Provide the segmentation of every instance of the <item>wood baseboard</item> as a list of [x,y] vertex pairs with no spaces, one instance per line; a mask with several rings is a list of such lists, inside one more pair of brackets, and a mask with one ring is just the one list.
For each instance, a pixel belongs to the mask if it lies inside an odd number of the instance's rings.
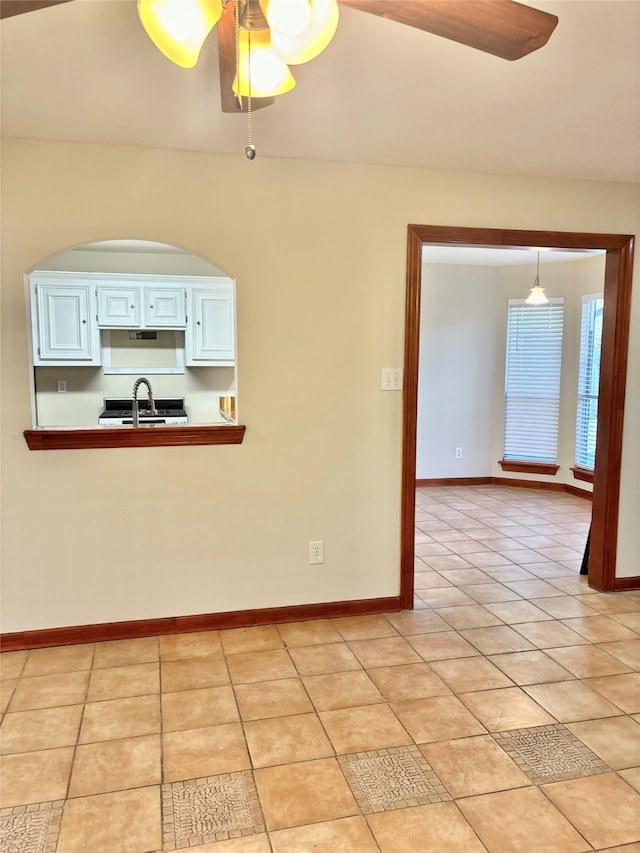
[[640,589],[640,576],[629,576],[631,577],[617,578],[614,579],[614,589],[616,592],[621,591],[628,591]]
[[593,494],[591,491],[585,490],[571,484],[564,484],[564,491],[567,493],[575,496],[584,498],[590,501],[593,501]]
[[392,597],[289,606],[253,610],[206,614],[64,627],[0,634],[0,650],[8,651],[127,639],[134,639],[152,636],[265,625],[308,620],[378,614],[399,611],[401,607],[400,595]]
[[632,577],[614,578],[613,587],[609,589],[603,589],[599,584],[591,582],[589,584],[590,587],[598,592],[615,594],[620,592],[631,591],[640,589],[640,576],[630,576]]
[[548,481],[525,480],[524,479],[488,476],[487,477],[463,478],[447,478],[415,479],[416,487],[452,486],[451,487],[471,485],[498,485],[552,491],[563,492],[592,501],[592,492],[579,488],[574,485]]
[[487,477],[453,478],[416,479],[416,487],[446,486],[479,485],[493,484],[493,478],[489,476]]

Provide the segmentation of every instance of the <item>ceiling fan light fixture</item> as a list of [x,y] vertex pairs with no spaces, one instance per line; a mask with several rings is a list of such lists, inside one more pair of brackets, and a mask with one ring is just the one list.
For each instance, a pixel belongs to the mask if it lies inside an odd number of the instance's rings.
[[540,252],[538,252],[537,261],[537,271],[533,288],[531,288],[529,296],[525,300],[525,304],[532,306],[537,306],[549,304],[549,300],[544,290],[540,285],[539,274],[540,256]]
[[174,63],[185,68],[193,68],[198,60],[202,46],[207,37],[222,15],[223,9],[222,0],[138,0],[138,14],[145,30],[158,49]]
[[307,29],[311,22],[312,17],[310,0],[260,0],[260,4],[270,28],[289,37],[299,36]]
[[337,0],[307,0],[311,12],[310,21],[303,31],[296,35],[291,35],[282,31],[274,24],[272,28],[272,40],[273,48],[287,64],[301,64],[315,58],[328,46],[336,31],[339,19],[339,12]]
[[250,30],[240,29],[239,36],[237,73],[233,85],[234,94],[244,97],[270,97],[291,91],[296,84],[288,66],[272,48],[269,30]]

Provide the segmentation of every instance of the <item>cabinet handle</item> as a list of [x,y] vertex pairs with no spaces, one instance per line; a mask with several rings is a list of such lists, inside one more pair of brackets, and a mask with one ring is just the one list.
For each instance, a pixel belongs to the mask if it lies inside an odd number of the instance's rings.
[[131,307],[129,308],[134,309],[135,306],[133,304],[129,306]]
[[197,322],[197,325],[201,325],[201,321],[199,320],[195,322]]
[[82,321],[83,324],[86,324],[87,322],[86,318],[85,320],[84,318]]
[[149,307],[153,309],[154,307],[153,303],[152,305],[151,303]]

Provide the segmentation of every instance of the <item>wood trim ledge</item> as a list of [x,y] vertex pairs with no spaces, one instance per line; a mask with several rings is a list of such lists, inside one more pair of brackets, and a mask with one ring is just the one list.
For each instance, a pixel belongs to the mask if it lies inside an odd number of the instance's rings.
[[92,449],[106,449],[111,448],[236,444],[242,444],[246,427],[242,425],[224,425],[213,425],[126,426],[89,428],[37,428],[23,431],[29,450]]
[[578,467],[573,467],[569,470],[571,470],[574,478],[585,482],[592,483],[594,482],[594,471],[585,469]]
[[560,466],[554,463],[544,463],[522,460],[510,460],[500,459],[499,463],[503,471],[540,474],[549,475],[556,475]]
[[134,639],[152,636],[285,623],[311,619],[334,618],[397,612],[401,609],[400,596],[333,602],[204,614],[54,628],[10,633],[0,635],[0,649],[8,651],[125,639]]

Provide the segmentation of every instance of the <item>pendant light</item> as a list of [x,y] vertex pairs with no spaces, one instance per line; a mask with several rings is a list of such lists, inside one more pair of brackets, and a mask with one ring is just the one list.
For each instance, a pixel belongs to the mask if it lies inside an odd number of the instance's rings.
[[530,291],[529,295],[525,300],[525,304],[533,306],[538,306],[548,304],[549,300],[546,295],[544,289],[540,285],[539,277],[540,253],[538,250],[537,257],[537,269],[534,286]]

